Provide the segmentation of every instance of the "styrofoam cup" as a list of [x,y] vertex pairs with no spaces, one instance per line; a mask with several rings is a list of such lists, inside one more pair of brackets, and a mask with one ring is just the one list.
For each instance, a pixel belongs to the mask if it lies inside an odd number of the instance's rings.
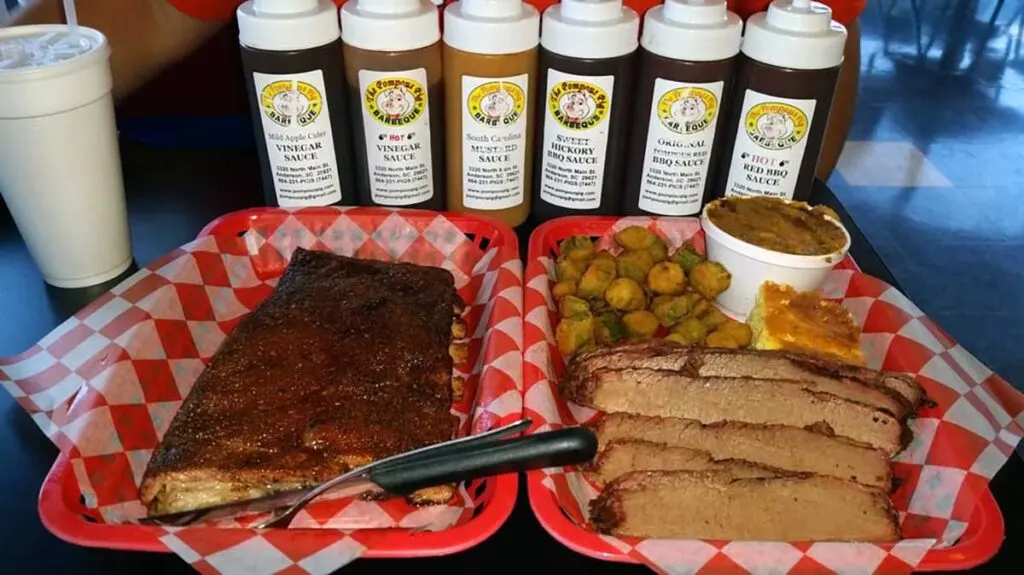
[[707,214],[711,203],[706,206],[701,216],[701,223],[705,236],[707,259],[721,263],[732,276],[730,287],[717,298],[716,302],[726,313],[738,319],[745,319],[753,308],[760,286],[766,281],[789,285],[798,291],[812,291],[818,288],[832,269],[844,258],[850,247],[850,235],[839,222],[834,222],[842,230],[846,240],[841,250],[827,255],[795,255],[765,249],[730,235],[714,224]]
[[[125,197],[111,90],[112,84],[107,40],[99,31],[80,27],[74,42],[57,41],[69,32],[65,25],[38,25],[0,29],[0,191],[45,281],[55,287],[74,288],[97,284],[116,277],[130,266],[132,260]],[[39,38],[37,51],[22,48],[26,38]]]

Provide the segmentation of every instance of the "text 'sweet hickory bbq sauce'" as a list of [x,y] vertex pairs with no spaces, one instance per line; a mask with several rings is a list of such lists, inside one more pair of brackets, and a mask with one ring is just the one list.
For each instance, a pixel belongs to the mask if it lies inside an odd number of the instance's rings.
[[538,133],[535,152],[532,212],[538,222],[565,215],[600,214],[619,214],[627,125],[631,110],[639,18],[634,10],[623,7],[621,0],[563,0],[545,11],[542,19],[538,85],[541,93],[536,108]]
[[462,0],[446,6],[444,18],[443,51],[447,161],[447,191],[448,209],[491,216],[513,226],[523,223],[529,214],[530,203],[529,190],[532,174],[533,117],[536,87],[537,47],[539,40],[539,17],[536,9],[520,0]]
[[727,10],[725,0],[667,0],[664,5],[650,9],[645,15],[640,54],[640,61],[625,184],[625,213],[630,215],[651,214],[666,216],[689,216],[697,214],[715,194],[716,172],[726,134],[724,112],[730,100],[735,64],[740,47],[742,20]]
[[842,62],[846,39],[846,28],[832,20],[831,10],[823,4],[806,0],[774,0],[767,12],[753,15],[747,22],[739,60],[735,93],[731,109],[725,160],[720,171],[720,190],[727,196],[765,196],[806,201],[812,190],[816,167]]
[[237,9],[242,64],[247,86],[266,203],[272,206],[293,207],[356,203],[351,170],[351,148],[339,25],[335,4],[327,0],[248,0]]
[[360,204],[443,210],[445,205],[443,91],[440,15],[437,8],[428,0],[350,0],[342,6],[340,14],[346,78],[350,92],[349,102],[352,112],[356,179]]

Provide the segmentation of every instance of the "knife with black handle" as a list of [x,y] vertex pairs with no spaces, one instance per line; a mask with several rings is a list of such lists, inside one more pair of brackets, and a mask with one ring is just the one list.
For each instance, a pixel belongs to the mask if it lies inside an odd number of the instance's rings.
[[392,495],[407,495],[425,487],[461,482],[506,473],[549,467],[579,464],[591,460],[597,452],[597,438],[590,429],[579,427],[567,428],[510,439],[505,438],[525,430],[530,424],[530,420],[524,419],[515,423],[479,434],[429,446],[380,460],[356,469],[309,489],[275,494],[258,499],[237,502],[210,508],[143,519],[143,523],[179,526],[246,513],[273,511],[270,517],[254,527],[261,528],[287,526],[298,511],[324,494],[356,495],[371,492],[381,492]]

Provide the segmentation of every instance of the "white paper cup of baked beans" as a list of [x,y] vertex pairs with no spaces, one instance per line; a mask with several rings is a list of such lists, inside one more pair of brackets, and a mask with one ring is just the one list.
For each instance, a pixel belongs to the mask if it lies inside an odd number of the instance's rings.
[[760,286],[766,281],[789,285],[798,291],[812,291],[820,287],[827,275],[846,255],[850,246],[850,235],[843,225],[830,217],[826,218],[842,232],[844,241],[841,249],[822,255],[797,255],[764,248],[731,235],[718,226],[708,215],[709,209],[717,203],[713,202],[707,205],[701,215],[701,223],[705,236],[707,259],[720,263],[732,275],[729,289],[719,295],[716,301],[722,311],[743,321],[753,308]]

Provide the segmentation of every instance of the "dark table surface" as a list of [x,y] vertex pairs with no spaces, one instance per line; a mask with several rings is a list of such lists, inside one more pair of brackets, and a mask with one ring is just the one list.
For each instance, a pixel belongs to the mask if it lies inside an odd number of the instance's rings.
[[[135,259],[142,265],[194,238],[203,225],[223,213],[261,204],[256,158],[252,150],[156,148],[123,141],[122,151]],[[7,393],[0,393],[0,512],[0,572],[55,573],[191,573],[191,568],[175,555],[118,552],[77,547],[58,540],[42,527],[35,508],[39,487],[58,452]],[[448,573],[483,573],[496,568],[547,573],[629,574],[650,572],[645,568],[595,561],[562,547],[537,524],[527,503],[525,481],[520,480],[520,496],[512,516],[495,536],[468,552],[431,560],[359,560],[345,568],[344,573],[410,573],[433,567]],[[44,286],[4,206],[0,206],[0,358],[23,351],[109,286],[83,290],[57,290]],[[1020,572],[1023,558],[1020,547],[1024,540],[1024,461],[1015,456],[990,484],[1005,517],[1007,540],[996,559],[970,572],[1000,574]],[[891,275],[857,228],[852,226],[854,257],[866,272],[896,285]],[[845,211],[828,189],[819,185],[814,202],[834,206],[849,224]],[[532,224],[519,231],[523,250]]]

